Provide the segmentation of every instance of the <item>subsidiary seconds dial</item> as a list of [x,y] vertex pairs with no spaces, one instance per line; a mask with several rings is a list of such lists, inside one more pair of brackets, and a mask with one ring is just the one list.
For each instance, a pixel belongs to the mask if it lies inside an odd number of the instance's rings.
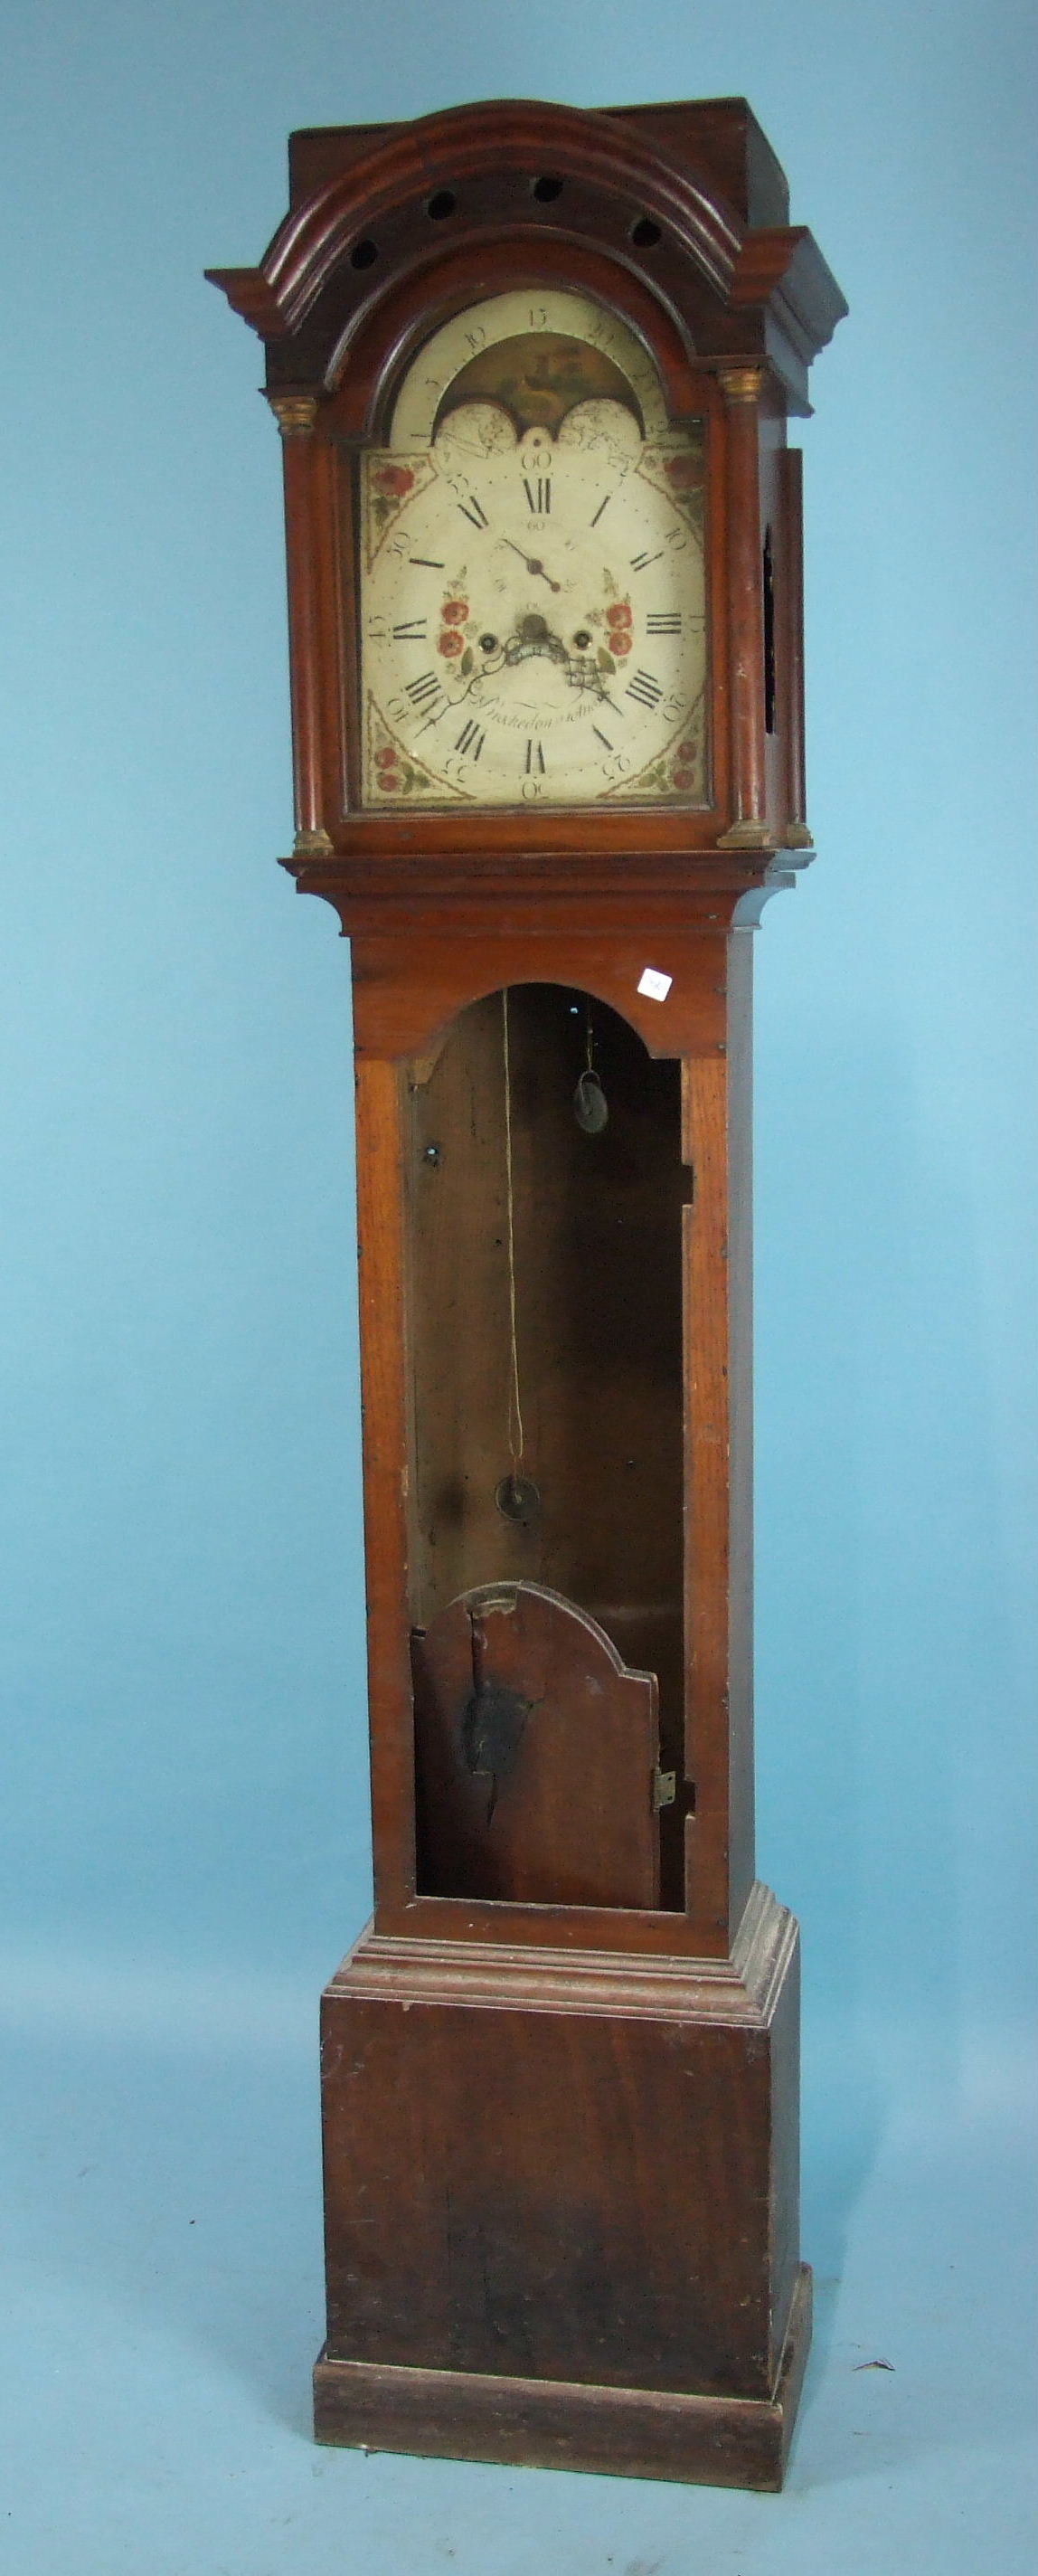
[[427,448],[371,452],[363,459],[361,629],[363,800],[373,806],[476,804],[489,806],[707,801],[706,640],[701,424],[648,439],[622,400],[578,400],[557,426],[519,425],[498,402],[471,401],[450,412]]

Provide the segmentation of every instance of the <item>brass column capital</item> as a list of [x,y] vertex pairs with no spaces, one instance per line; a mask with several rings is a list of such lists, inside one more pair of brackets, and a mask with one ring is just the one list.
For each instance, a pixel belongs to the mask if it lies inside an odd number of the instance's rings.
[[276,418],[282,438],[306,436],[312,431],[317,414],[318,398],[315,393],[287,392],[268,392],[267,399]]
[[718,380],[725,402],[730,405],[756,405],[765,382],[767,371],[763,365],[720,366],[717,371]]

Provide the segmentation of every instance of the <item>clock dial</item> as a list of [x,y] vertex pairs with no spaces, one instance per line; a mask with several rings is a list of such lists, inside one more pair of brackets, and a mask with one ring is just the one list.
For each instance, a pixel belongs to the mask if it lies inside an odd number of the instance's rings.
[[362,565],[360,620],[363,699],[362,793],[368,805],[706,803],[706,608],[703,533],[703,423],[667,426],[654,373],[633,335],[607,315],[597,343],[560,328],[578,304],[583,325],[597,312],[586,300],[558,296],[532,308],[528,296],[507,296],[480,310],[516,322],[494,343],[473,314],[456,316],[415,363],[396,406],[402,443],[364,456],[361,475]]

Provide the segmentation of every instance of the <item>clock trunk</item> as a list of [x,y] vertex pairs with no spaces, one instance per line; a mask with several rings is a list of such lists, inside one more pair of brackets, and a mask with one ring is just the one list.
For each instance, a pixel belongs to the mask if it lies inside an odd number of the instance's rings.
[[[429,1629],[453,1600],[480,1585],[539,1585],[581,1607],[606,1634],[624,1666],[657,1676],[660,1746],[635,1792],[648,1796],[650,1771],[681,1766],[683,1727],[682,1218],[691,1185],[681,1154],[680,1066],[652,1059],[631,1026],[589,995],[544,982],[486,996],[457,1017],[433,1060],[409,1068],[409,1307],[413,1361],[414,1470],[412,1612],[415,1628]],[[574,1758],[559,1763],[558,1792],[573,1820],[573,1838],[602,1839],[590,1783]],[[666,1902],[683,1904],[680,1843],[667,1837]],[[418,1888],[429,1893],[419,1840]],[[604,1125],[587,1125],[585,1094]],[[599,1902],[622,1902],[604,1886]]]

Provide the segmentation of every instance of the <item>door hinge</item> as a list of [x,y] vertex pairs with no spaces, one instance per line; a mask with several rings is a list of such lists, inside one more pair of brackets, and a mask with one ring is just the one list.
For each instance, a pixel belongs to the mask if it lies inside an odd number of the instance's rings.
[[652,1807],[654,1814],[676,1801],[676,1770],[665,1771],[657,1766],[654,1770],[652,1784]]

